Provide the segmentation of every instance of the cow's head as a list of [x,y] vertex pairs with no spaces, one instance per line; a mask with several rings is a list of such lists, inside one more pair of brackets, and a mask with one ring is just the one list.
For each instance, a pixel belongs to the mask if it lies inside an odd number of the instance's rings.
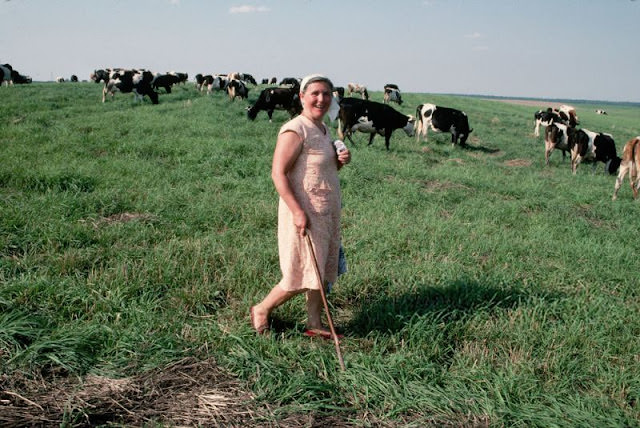
[[415,130],[415,117],[411,115],[407,115],[407,123],[403,128],[406,134],[410,137],[414,136]]

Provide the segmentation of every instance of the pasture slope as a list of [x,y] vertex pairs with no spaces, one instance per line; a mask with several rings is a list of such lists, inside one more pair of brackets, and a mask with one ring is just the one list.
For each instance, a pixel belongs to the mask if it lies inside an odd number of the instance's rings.
[[[626,184],[615,203],[611,199],[615,178],[582,164],[575,177],[557,152],[545,168],[542,139],[533,137],[533,113],[537,108],[472,97],[405,93],[401,112],[414,115],[417,104],[429,102],[466,111],[473,129],[466,149],[451,146],[448,135],[431,133],[422,143],[395,131],[388,153],[380,136],[368,147],[366,135],[356,135],[352,163],[340,172],[343,189],[343,240],[350,268],[329,295],[348,370],[340,372],[331,342],[303,337],[304,300],[294,300],[274,313],[271,336],[258,338],[248,325],[248,309],[279,277],[275,232],[277,199],[270,177],[270,165],[277,129],[289,116],[277,111],[271,125],[262,112],[253,123],[246,116],[247,102],[231,102],[221,94],[202,95],[190,83],[160,96],[160,104],[134,103],[130,95],[116,94],[114,102],[100,103],[101,84],[35,84],[0,88],[0,424],[4,426],[80,426],[467,427],[632,427],[640,425],[640,330],[638,206]],[[636,106],[607,104],[608,116],[597,116],[595,103],[573,102],[585,128],[613,133],[619,153],[626,140],[640,133],[640,109]],[[382,92],[371,92],[372,99],[382,101]],[[251,88],[249,100],[257,98],[258,88]]]

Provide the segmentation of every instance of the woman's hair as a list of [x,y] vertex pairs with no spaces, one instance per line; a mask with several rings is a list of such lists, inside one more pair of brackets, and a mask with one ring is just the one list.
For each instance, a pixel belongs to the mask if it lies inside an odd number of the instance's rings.
[[327,83],[331,90],[333,90],[333,85],[330,79],[323,75],[317,74],[313,74],[307,76],[303,78],[301,83],[300,90],[303,94],[305,92],[307,87],[310,83],[319,82],[323,82]]

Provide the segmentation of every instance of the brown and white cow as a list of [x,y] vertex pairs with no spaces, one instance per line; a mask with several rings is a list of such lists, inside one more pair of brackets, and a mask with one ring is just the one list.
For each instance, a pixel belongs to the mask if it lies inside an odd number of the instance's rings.
[[348,83],[347,88],[347,95],[350,96],[354,93],[356,93],[360,94],[362,99],[365,100],[369,100],[369,95],[366,86],[361,85],[356,83]]
[[618,191],[621,186],[625,176],[628,172],[633,195],[633,198],[636,199],[640,188],[640,135],[629,140],[625,145],[623,149],[623,153],[618,176],[616,180],[612,200],[616,200]]
[[550,155],[554,149],[558,149],[562,151],[563,160],[565,159],[566,153],[569,149],[569,129],[573,129],[564,124],[554,122],[545,128],[545,163],[548,167]]

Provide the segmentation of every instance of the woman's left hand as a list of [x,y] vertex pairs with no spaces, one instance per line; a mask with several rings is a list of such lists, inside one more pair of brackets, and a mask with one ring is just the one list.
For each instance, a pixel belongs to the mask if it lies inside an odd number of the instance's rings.
[[351,155],[350,151],[347,149],[338,154],[338,158],[339,166],[343,166],[347,164],[351,161]]

